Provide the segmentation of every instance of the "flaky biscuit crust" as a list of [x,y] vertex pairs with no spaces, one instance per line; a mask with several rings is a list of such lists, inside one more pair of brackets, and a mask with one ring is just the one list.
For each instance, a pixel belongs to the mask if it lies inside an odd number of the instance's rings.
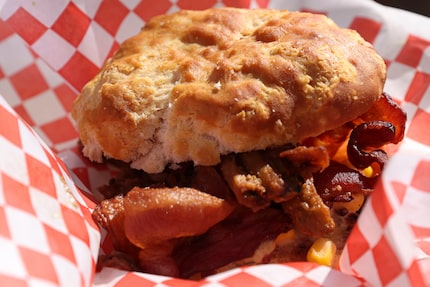
[[294,143],[336,127],[364,113],[381,94],[386,76],[385,63],[371,45],[362,39],[357,32],[340,28],[324,15],[263,9],[252,10],[229,8],[219,8],[202,11],[183,11],[156,17],[149,21],[139,34],[125,41],[96,77],[85,86],[73,106],[72,114],[76,122],[84,148],[83,153],[93,161],[101,161],[104,156],[132,163],[133,167],[152,173],[161,172],[168,164],[191,160],[200,165],[216,165],[221,155],[231,152],[241,152]]

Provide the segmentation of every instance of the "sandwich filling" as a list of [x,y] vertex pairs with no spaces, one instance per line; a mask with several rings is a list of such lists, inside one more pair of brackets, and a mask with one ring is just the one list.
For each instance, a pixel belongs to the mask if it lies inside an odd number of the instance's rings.
[[370,195],[388,157],[383,147],[392,143],[398,143],[403,137],[406,114],[384,93],[380,100],[364,115],[336,129],[328,131],[317,137],[308,138],[299,145],[287,145],[277,148],[240,153],[232,153],[222,157],[220,164],[213,166],[200,166],[187,162],[171,166],[161,173],[151,174],[120,164],[122,173],[101,190],[106,199],[99,204],[93,214],[96,221],[107,230],[116,252],[101,256],[99,267],[108,266],[185,278],[200,278],[234,266],[259,263],[301,261],[309,259],[309,249],[319,239],[324,238],[330,240],[337,250],[327,265],[335,266],[348,236],[368,195]]

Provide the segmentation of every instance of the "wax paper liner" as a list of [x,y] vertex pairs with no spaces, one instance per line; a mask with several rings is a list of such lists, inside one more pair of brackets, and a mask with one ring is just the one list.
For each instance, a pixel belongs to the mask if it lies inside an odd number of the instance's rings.
[[[95,1],[26,1],[4,0],[0,3],[0,92],[4,96],[0,100],[0,257],[0,286],[201,286],[430,286],[430,134],[427,129],[430,117],[430,19],[411,13],[382,6],[370,0],[352,1],[329,0],[287,1],[276,0],[220,1],[163,0],[155,1],[121,0]],[[408,115],[406,138],[387,165],[384,174],[375,191],[365,207],[343,253],[339,270],[303,262],[265,265],[234,269],[197,282],[140,273],[133,273],[110,269],[95,274],[94,267],[104,233],[95,226],[90,214],[97,196],[89,192],[105,182],[113,173],[102,166],[92,164],[81,156],[77,144],[77,134],[69,114],[72,101],[80,90],[124,39],[136,33],[151,16],[183,9],[205,9],[213,6],[260,7],[308,11],[326,14],[342,26],[356,29],[367,40],[372,43],[386,61],[388,69],[387,91],[404,108]]]

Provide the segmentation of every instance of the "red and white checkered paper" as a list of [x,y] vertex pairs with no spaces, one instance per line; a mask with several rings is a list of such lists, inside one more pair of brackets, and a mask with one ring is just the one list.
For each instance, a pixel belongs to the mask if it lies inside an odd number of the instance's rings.
[[[370,0],[343,1],[339,0],[242,0],[161,0],[153,1],[125,0],[57,1],[41,0],[26,1],[4,0],[0,2],[0,269],[0,286],[284,286],[430,286],[430,133],[428,129],[430,120],[430,19],[411,13],[382,6]],[[388,69],[387,91],[404,108],[408,115],[406,138],[388,164],[382,178],[360,217],[343,253],[339,270],[304,262],[263,265],[236,269],[206,278],[198,282],[104,268],[99,274],[94,271],[96,259],[100,249],[103,235],[91,219],[91,212],[96,197],[86,192],[104,183],[112,175],[105,167],[92,164],[82,157],[77,146],[77,134],[69,113],[72,102],[83,85],[96,74],[100,66],[116,49],[123,40],[136,33],[150,17],[183,9],[205,9],[214,6],[230,6],[250,8],[264,7],[307,11],[326,14],[341,26],[355,29],[376,48],[386,61]]]

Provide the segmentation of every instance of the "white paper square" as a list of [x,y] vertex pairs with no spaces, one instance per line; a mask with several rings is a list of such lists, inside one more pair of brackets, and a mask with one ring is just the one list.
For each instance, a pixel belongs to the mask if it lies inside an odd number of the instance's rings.
[[0,274],[4,274],[8,276],[13,276],[18,278],[23,279],[27,276],[25,267],[21,259],[21,256],[18,250],[16,245],[10,241],[0,237],[0,253],[2,259],[0,263]]
[[142,1],[140,0],[121,0],[120,2],[130,10],[132,10]]
[[[113,42],[112,36],[103,29],[99,24],[95,22],[91,22],[90,26],[87,30],[81,42],[78,47],[78,50],[95,64],[100,68],[105,61],[109,52],[110,52]],[[101,42],[104,45],[100,45]]]
[[[52,260],[56,273],[59,282],[59,286],[81,286],[83,282],[81,280],[83,270],[79,270],[75,263],[71,262],[63,257],[58,255],[52,255]],[[86,271],[90,274],[90,269]],[[89,286],[89,282],[85,282],[88,286]]]
[[389,76],[385,84],[384,90],[390,95],[395,98],[399,100],[403,100],[404,99],[410,84],[415,76],[416,70],[410,67],[400,63],[396,62],[392,62],[389,66],[387,72]]
[[[20,37],[15,34],[11,36],[0,42],[0,55],[2,55],[0,58],[0,66],[3,72],[7,76],[12,75],[24,68],[33,63],[34,58],[30,51]],[[13,51],[13,53],[10,52]]]
[[23,105],[24,105],[28,113],[36,125],[40,125],[48,123],[54,120],[65,116],[67,113],[59,101],[56,95],[52,90],[48,90],[30,99],[25,101]]
[[63,219],[61,207],[58,201],[54,198],[45,193],[31,187],[30,194],[31,202],[36,214],[37,218],[42,222],[56,230],[63,233],[67,233],[67,228]]
[[[66,8],[69,1],[59,0],[53,1],[33,0],[31,1],[18,1],[25,10],[43,24],[47,27],[49,27],[56,21],[58,17],[63,11]],[[13,1],[8,1],[11,2]]]
[[47,254],[51,251],[49,245],[44,228],[38,218],[33,215],[13,207],[7,207],[5,211],[8,222],[12,222],[14,223],[9,225],[11,235],[11,238],[17,245],[22,246],[35,251]]
[[55,32],[51,30],[48,30],[30,47],[42,58],[55,70],[58,70],[62,68],[72,56],[75,51],[75,48]]
[[2,159],[0,161],[0,171],[5,174],[17,181],[27,186],[29,182],[29,177],[27,171],[27,166],[24,154],[21,149],[12,144],[0,135],[0,150],[2,155],[8,155],[6,156],[2,156]]
[[90,0],[92,1],[84,0],[73,0],[74,4],[80,9],[88,16],[93,19],[96,14],[102,1],[100,0]]
[[9,80],[9,78],[2,78],[4,79],[0,79],[0,93],[8,103],[9,105],[13,107],[19,105],[22,101],[18,94]]
[[37,58],[36,63],[38,70],[39,70],[43,76],[49,87],[55,87],[63,83],[64,83],[64,79],[55,71],[49,66],[48,66],[44,60],[38,59]]
[[2,20],[6,20],[17,11],[20,6],[21,2],[22,1],[14,1],[0,0],[0,17]]
[[407,269],[415,258],[415,252],[416,248],[412,232],[409,227],[405,214],[404,209],[402,209],[393,214],[388,221],[384,233],[385,237],[390,244],[393,251],[395,251],[396,257],[404,269]]
[[46,165],[50,165],[49,159],[48,158],[40,143],[37,139],[38,139],[36,134],[31,130],[27,128],[23,122],[19,122],[20,129],[20,134],[22,142],[22,149],[25,153],[30,155]]
[[116,34],[115,38],[118,43],[122,43],[123,42],[128,38],[137,34],[141,29],[144,26],[145,22],[139,17],[134,13],[129,13],[124,19],[119,27],[119,28]]
[[370,201],[367,201],[363,209],[362,213],[366,213],[366,216],[362,216],[358,219],[357,224],[359,226],[362,236],[365,237],[371,248],[375,246],[379,241],[381,237],[382,233],[382,228],[380,224],[378,219],[375,214],[372,207],[370,205]]

